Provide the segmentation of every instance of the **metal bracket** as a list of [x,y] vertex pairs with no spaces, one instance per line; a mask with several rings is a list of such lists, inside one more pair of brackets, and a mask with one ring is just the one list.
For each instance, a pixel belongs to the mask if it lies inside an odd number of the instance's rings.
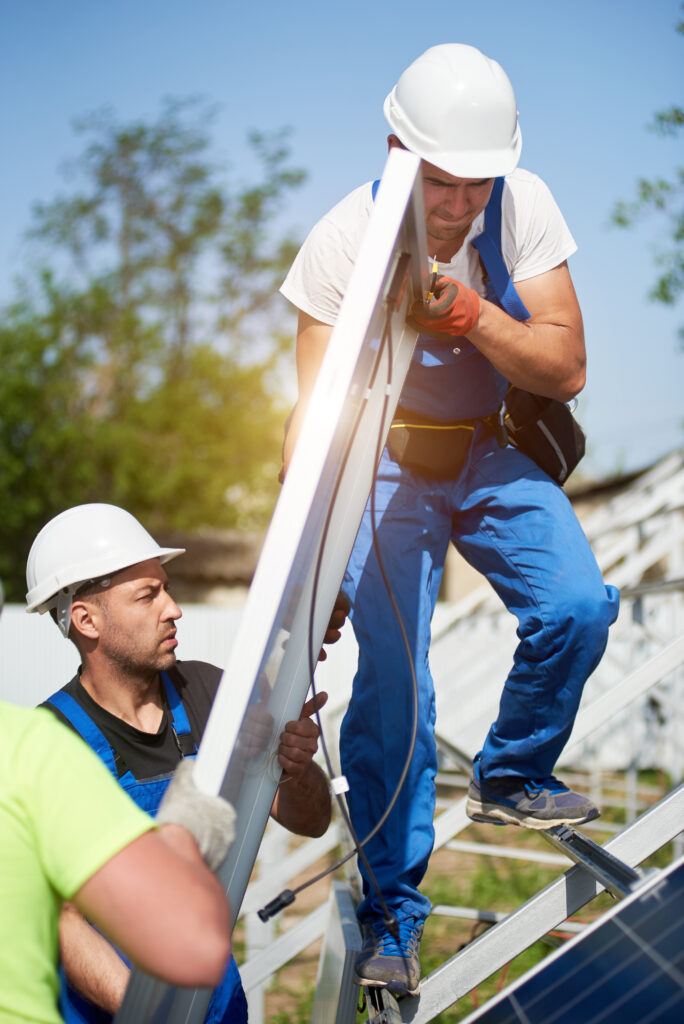
[[368,1024],[402,1024],[402,1018],[397,1000],[388,990],[374,986],[366,986],[364,990],[368,1007],[371,1012],[368,1019]]
[[387,292],[386,301],[392,310],[399,310],[401,306],[407,287],[410,281],[411,263],[411,255],[406,252],[402,252],[399,256],[393,274],[390,286]]
[[568,825],[560,825],[538,832],[544,839],[586,870],[616,898],[621,898],[631,893],[645,881],[646,875],[642,870],[630,867],[611,853]]

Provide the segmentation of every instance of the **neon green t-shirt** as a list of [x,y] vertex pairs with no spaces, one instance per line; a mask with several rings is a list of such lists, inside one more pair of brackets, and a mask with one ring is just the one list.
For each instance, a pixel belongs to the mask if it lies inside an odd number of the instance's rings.
[[0,701],[0,1023],[23,1021],[57,1024],[62,1020],[57,1008],[58,917],[63,899],[68,899],[113,855],[154,826],[151,818],[136,807],[85,743],[47,711],[19,708]]

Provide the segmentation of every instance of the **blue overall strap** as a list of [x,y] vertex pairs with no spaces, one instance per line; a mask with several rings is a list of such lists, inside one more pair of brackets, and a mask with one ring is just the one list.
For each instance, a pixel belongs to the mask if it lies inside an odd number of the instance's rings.
[[[518,320],[527,320],[531,316],[517,293],[504,262],[501,250],[501,209],[504,180],[503,176],[495,179],[491,196],[485,211],[485,231],[471,242],[478,251],[488,275],[487,287],[488,299],[496,302],[510,315]],[[372,183],[372,198],[375,200],[380,183],[379,179]]]
[[503,259],[501,248],[501,209],[504,178],[500,177],[495,179],[490,199],[485,210],[485,231],[471,242],[478,251],[488,276],[488,298],[498,303],[509,315],[518,320],[529,320],[530,314],[517,293]]
[[197,753],[197,746],[192,738],[189,720],[180,696],[167,673],[162,671],[161,676],[172,717],[172,725],[176,735],[181,743],[184,757]]
[[181,699],[167,672],[161,671],[161,677],[165,690],[167,699],[172,716],[174,727],[178,735],[191,732],[189,720]]
[[65,692],[60,690],[51,696],[46,702],[58,709],[99,757],[111,773],[114,779],[118,781],[118,774],[112,749],[110,744],[101,731],[75,699]]

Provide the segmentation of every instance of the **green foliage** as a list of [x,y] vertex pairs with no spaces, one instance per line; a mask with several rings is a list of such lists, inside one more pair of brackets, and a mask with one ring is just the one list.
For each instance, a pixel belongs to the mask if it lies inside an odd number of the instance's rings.
[[644,212],[658,212],[664,214],[669,220],[668,232],[671,244],[669,248],[661,248],[656,257],[656,263],[662,271],[648,294],[651,299],[669,305],[674,305],[684,290],[684,206],[681,201],[684,194],[684,168],[676,168],[673,180],[659,178],[654,180],[638,179],[636,199],[629,203],[622,201],[615,205],[612,216],[613,222],[617,227],[630,227]]
[[31,231],[38,269],[27,277],[16,300],[0,314],[0,496],[5,513],[0,530],[0,568],[10,599],[22,599],[25,558],[33,536],[48,518],[72,504],[94,500],[118,503],[140,517],[151,530],[264,525],[275,501],[284,409],[281,396],[282,356],[291,339],[292,315],[276,291],[297,247],[286,233],[275,239],[273,222],[288,192],[303,182],[303,171],[290,167],[286,132],[252,135],[249,141],[260,171],[246,186],[224,181],[209,157],[212,110],[191,101],[166,101],[157,120],[121,124],[108,109],[87,117],[75,127],[87,138],[82,155],[70,170],[78,185],[73,192],[36,206]]
[[[676,167],[671,178],[659,178],[652,180],[640,178],[637,183],[635,199],[628,201],[620,201],[615,204],[611,215],[612,223],[621,228],[630,227],[645,214],[656,213],[662,215],[666,222],[662,235],[668,242],[660,246],[656,258],[659,274],[649,293],[652,300],[668,305],[675,305],[684,290],[684,167]],[[655,113],[650,129],[664,136],[677,136],[684,126],[684,108],[673,106],[668,109]],[[684,34],[684,21],[677,25],[677,32]]]

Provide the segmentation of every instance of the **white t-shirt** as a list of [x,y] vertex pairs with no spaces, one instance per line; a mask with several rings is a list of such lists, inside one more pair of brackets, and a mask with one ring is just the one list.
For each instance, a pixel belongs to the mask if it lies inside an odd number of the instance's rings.
[[[334,207],[314,226],[299,252],[280,290],[283,295],[298,308],[321,322],[331,325],[335,322],[373,206],[372,186],[369,182],[352,191]],[[538,176],[522,169],[517,169],[506,176],[502,199],[502,255],[514,283],[537,276],[559,265],[576,251],[577,246],[549,189]],[[483,212],[473,222],[465,243],[449,263],[439,263],[440,273],[458,280],[485,296],[485,289],[478,252],[469,242],[484,231],[484,216]]]

